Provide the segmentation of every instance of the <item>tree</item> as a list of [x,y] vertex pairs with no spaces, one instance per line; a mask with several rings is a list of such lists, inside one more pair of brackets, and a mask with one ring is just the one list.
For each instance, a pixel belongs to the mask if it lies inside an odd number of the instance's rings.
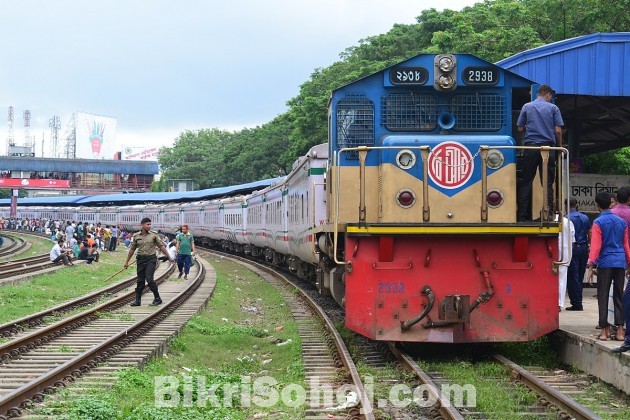
[[301,86],[298,95],[286,102],[290,110],[266,124],[232,133],[216,129],[182,133],[172,149],[166,148],[159,160],[167,178],[191,178],[201,188],[253,181],[286,173],[295,159],[304,154],[313,146],[328,141],[327,106],[332,90],[423,52],[434,53],[471,53],[492,63],[522,51],[553,42],[594,32],[630,31],[630,1],[572,0],[485,0],[460,11],[431,9],[420,11],[416,24],[406,25],[396,24],[387,33],[365,38],[341,52],[339,60],[324,68],[317,68]]

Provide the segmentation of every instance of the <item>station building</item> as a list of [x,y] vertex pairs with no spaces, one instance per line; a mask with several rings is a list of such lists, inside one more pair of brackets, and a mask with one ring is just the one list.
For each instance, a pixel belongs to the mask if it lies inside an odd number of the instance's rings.
[[84,196],[120,193],[137,193],[150,191],[154,178],[159,172],[158,162],[154,161],[143,160],[137,161],[123,160],[39,158],[19,156],[0,156],[0,188],[15,189],[24,189],[28,191],[30,197],[47,196],[80,195]]

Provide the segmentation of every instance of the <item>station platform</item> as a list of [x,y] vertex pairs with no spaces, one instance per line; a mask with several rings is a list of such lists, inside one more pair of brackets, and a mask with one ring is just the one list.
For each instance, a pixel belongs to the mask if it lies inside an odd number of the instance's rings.
[[[630,352],[619,354],[611,353],[611,349],[618,347],[624,342],[614,340],[602,341],[597,339],[600,330],[596,328],[598,321],[598,307],[596,295],[598,289],[584,287],[583,292],[583,311],[567,311],[563,309],[559,315],[559,330],[551,335],[553,345],[563,363],[572,366],[597,377],[630,395]],[[565,308],[570,306],[568,295],[565,302]]]

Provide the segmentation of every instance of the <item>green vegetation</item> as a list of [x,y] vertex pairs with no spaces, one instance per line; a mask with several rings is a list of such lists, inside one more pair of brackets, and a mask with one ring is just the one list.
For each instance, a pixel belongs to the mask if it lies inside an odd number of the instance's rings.
[[53,245],[51,241],[47,238],[28,235],[20,235],[14,231],[6,230],[0,230],[0,236],[18,236],[32,245],[23,252],[17,254],[13,254],[9,256],[0,257],[0,262],[5,262],[25,258],[48,254]]
[[[134,368],[124,370],[114,386],[105,390],[98,389],[88,395],[77,396],[66,390],[39,414],[71,419],[147,419],[151,418],[168,419],[228,418],[237,419],[274,417],[290,419],[303,417],[303,408],[287,407],[281,400],[270,408],[248,403],[241,398],[241,389],[260,378],[271,377],[278,383],[267,388],[281,392],[289,383],[304,386],[304,375],[297,327],[280,293],[252,272],[225,260],[211,261],[217,272],[217,286],[207,308],[191,320],[178,337],[174,339],[165,357],[153,360],[141,370]],[[159,378],[171,377],[179,382],[175,398],[181,402],[174,407],[161,407],[154,403]],[[221,404],[214,406],[209,399],[200,404],[200,391],[211,387]],[[193,398],[186,403],[187,389]],[[238,390],[229,398],[230,387]],[[159,395],[166,402],[168,397]],[[186,385],[185,378],[191,378]],[[252,393],[252,399],[258,394]]]
[[552,347],[549,339],[546,335],[533,341],[523,343],[519,342],[507,343],[503,343],[498,346],[497,353],[501,354],[516,363],[522,366],[533,365],[550,369],[560,367],[560,362],[555,352]]
[[[16,285],[9,285],[0,287],[0,323],[4,323],[57,305],[119,281],[124,278],[135,275],[135,271],[131,269],[122,272],[107,281],[103,281],[122,269],[126,252],[102,253],[99,262],[90,265],[84,264],[79,264],[75,267],[62,267],[53,273],[36,277]],[[52,247],[49,242],[48,248]]]
[[[471,404],[471,400],[463,403],[476,406],[472,410],[484,413],[486,419],[526,418],[531,406],[536,405],[537,396],[524,387],[511,385],[509,378],[509,369],[494,362],[480,362],[474,363],[468,360],[450,360],[445,362],[420,362],[421,367],[428,371],[442,373],[448,380],[450,384],[456,384],[461,386],[472,385],[476,388],[476,404]],[[556,414],[549,413],[548,418],[556,418]],[[532,413],[532,418],[540,418],[537,413]]]
[[[630,15],[627,1],[573,0],[486,0],[459,11],[434,9],[411,11],[418,14],[417,23],[407,25],[395,24],[388,33],[367,37],[340,53],[340,60],[324,68],[317,68],[301,86],[298,94],[287,102],[289,110],[263,125],[234,132],[216,129],[182,132],[172,148],[161,148],[159,160],[165,179],[192,179],[200,189],[230,185],[279,176],[288,173],[294,160],[307,152],[310,147],[327,141],[327,103],[332,90],[420,53],[452,52],[473,54],[489,61],[494,62],[528,49],[565,39],[597,32],[630,31]],[[597,156],[585,159],[585,168],[591,172],[628,174],[630,164],[630,147]],[[154,185],[155,190],[166,190],[166,182]]]

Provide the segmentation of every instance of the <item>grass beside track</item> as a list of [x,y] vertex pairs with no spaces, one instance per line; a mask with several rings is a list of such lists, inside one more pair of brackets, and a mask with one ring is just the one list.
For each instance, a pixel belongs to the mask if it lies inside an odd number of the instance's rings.
[[[135,275],[135,269],[131,267],[107,281],[103,281],[123,268],[124,261],[128,251],[123,248],[113,253],[102,253],[99,262],[90,265],[84,264],[79,264],[75,267],[63,267],[51,274],[42,275],[16,285],[9,285],[0,287],[0,323],[5,323],[33,313],[38,312],[104,287],[121,279]],[[49,252],[53,245],[51,241],[47,241],[45,252]],[[44,252],[38,251],[35,255],[40,255]]]
[[[20,235],[17,231],[9,230],[0,230],[0,236],[8,236],[19,237],[32,245],[27,250],[14,254],[8,256],[0,257],[0,263],[5,262],[46,254],[48,255],[54,243],[47,238],[33,235]],[[4,248],[0,248],[1,251]]]
[[[124,370],[113,387],[78,396],[66,391],[39,414],[59,416],[70,419],[153,419],[191,419],[302,418],[303,408],[283,404],[281,397],[276,403],[273,396],[289,390],[289,383],[304,387],[304,374],[301,353],[301,346],[296,324],[287,305],[278,291],[249,270],[227,260],[210,258],[217,275],[217,285],[213,296],[204,310],[190,321],[179,336],[173,340],[167,354],[150,362],[143,369],[133,368]],[[179,382],[176,399],[180,401],[172,407],[161,407],[155,402],[168,399],[156,386],[160,378],[170,377]],[[244,388],[262,378],[267,386],[251,394],[251,405],[242,397]],[[199,398],[199,390],[204,389],[217,397],[218,405],[208,398],[203,405]],[[186,400],[186,389],[192,390],[192,400]],[[231,388],[234,398],[228,397]]]

